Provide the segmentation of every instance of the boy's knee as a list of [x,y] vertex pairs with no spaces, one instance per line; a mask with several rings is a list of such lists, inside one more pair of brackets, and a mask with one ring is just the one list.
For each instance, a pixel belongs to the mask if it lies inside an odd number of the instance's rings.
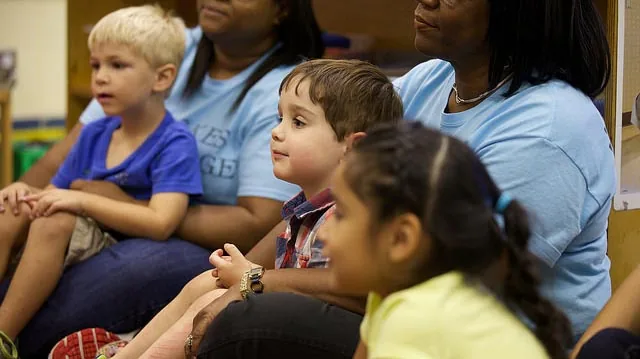
[[30,221],[29,217],[30,209],[28,205],[24,203],[20,203],[20,211],[18,215],[15,215],[11,210],[6,210],[0,214],[0,244],[4,244],[10,241],[14,241],[18,238],[25,235],[27,227]]
[[43,217],[33,220],[30,226],[29,233],[29,237],[35,237],[47,242],[54,241],[60,241],[65,242],[69,240],[75,228],[76,222],[76,216],[72,214],[62,212],[58,212],[48,217]]

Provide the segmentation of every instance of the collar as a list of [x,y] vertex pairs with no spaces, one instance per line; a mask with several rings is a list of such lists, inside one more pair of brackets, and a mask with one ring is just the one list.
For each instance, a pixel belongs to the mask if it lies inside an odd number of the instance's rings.
[[288,218],[295,215],[299,220],[310,214],[324,209],[334,204],[330,189],[328,188],[313,196],[311,199],[307,200],[303,192],[299,193],[290,200],[285,203],[281,212],[283,218]]

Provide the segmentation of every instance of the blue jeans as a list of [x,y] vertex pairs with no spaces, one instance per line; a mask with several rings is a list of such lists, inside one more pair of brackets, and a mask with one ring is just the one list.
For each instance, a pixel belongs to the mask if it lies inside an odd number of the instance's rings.
[[[208,259],[210,251],[188,242],[174,239],[164,242],[160,242],[143,239],[128,239],[120,242],[82,263],[69,267],[65,272],[57,287],[48,300],[25,329],[20,334],[18,340],[20,356],[24,359],[37,358],[45,358],[55,343],[67,335],[81,329],[91,327],[101,327],[113,332],[120,333],[130,332],[145,325],[149,320],[177,295],[185,284],[197,275],[211,268]],[[4,299],[9,283],[8,279],[0,285],[0,297]]]

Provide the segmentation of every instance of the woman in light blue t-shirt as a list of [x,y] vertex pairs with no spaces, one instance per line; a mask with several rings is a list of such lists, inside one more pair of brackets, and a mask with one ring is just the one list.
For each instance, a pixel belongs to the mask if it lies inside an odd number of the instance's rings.
[[[310,0],[205,1],[198,0],[199,27],[187,31],[187,46],[184,60],[172,92],[166,103],[168,109],[177,120],[186,122],[197,139],[204,190],[202,202],[190,208],[177,233],[181,239],[162,242],[140,239],[123,241],[67,271],[50,299],[19,337],[21,357],[45,357],[56,341],[74,331],[89,327],[102,327],[118,333],[127,332],[141,327],[171,300],[189,280],[211,267],[208,261],[210,249],[220,248],[225,242],[232,242],[247,251],[279,221],[282,203],[297,193],[299,188],[274,178],[269,145],[272,128],[278,124],[278,89],[283,78],[303,59],[321,57],[323,45]],[[75,141],[83,124],[102,118],[104,114],[98,103],[93,100],[81,117],[81,123],[21,180],[35,187],[41,187],[47,183]],[[75,183],[74,188],[126,200],[125,194],[109,183]],[[0,290],[1,296],[6,290],[6,282]]]
[[[426,124],[462,139],[476,151],[498,185],[526,206],[533,218],[530,249],[540,260],[541,273],[544,280],[543,293],[569,316],[576,341],[610,296],[609,260],[607,256],[607,221],[615,185],[614,158],[604,121],[590,99],[603,91],[609,79],[611,61],[603,25],[592,1],[556,0],[419,0],[414,16],[416,48],[435,60],[423,63],[395,82],[405,106],[405,117],[420,120]],[[522,298],[529,305],[536,306],[536,298]]]

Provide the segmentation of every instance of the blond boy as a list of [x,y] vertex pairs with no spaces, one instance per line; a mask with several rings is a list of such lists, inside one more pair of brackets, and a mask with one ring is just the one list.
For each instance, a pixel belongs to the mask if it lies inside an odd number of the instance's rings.
[[[76,143],[48,187],[42,192],[21,183],[15,183],[0,191],[0,219],[13,215],[4,208],[20,203],[31,219],[25,227],[0,233],[0,241],[6,247],[24,249],[7,294],[0,306],[0,336],[2,347],[14,357],[13,341],[55,288],[65,267],[87,258],[120,239],[138,236],[160,241],[169,238],[185,215],[190,197],[201,195],[202,187],[195,139],[186,126],[175,121],[164,105],[164,101],[175,79],[185,49],[184,24],[156,6],[142,6],[122,9],[107,15],[96,24],[89,37],[88,43],[91,54],[92,92],[108,117],[85,126]],[[80,180],[95,180],[111,182],[136,199],[136,203],[118,201],[95,195],[70,190],[72,182]],[[0,276],[6,273],[9,255],[3,253],[0,259]]]

